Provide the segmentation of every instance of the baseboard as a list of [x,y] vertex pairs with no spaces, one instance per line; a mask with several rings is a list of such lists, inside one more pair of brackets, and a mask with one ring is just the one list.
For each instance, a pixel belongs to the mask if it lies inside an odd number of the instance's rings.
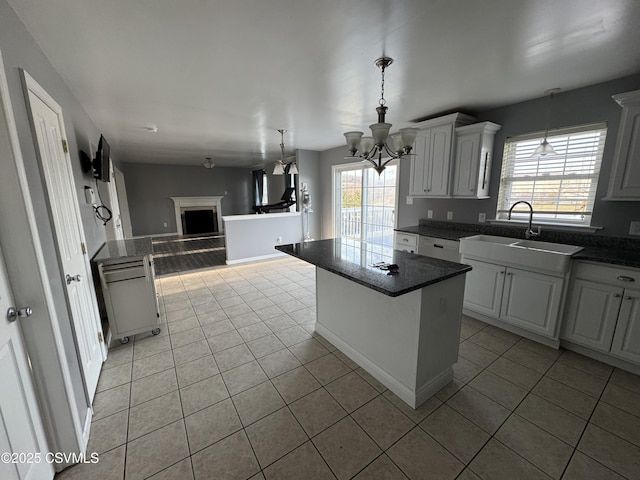
[[[376,364],[372,362],[361,354],[350,345],[342,340],[321,324],[316,323],[316,332],[325,338],[339,349],[343,353],[365,370],[407,404],[413,408],[416,408],[439,390],[453,378],[453,371],[450,369],[437,377],[433,381],[428,384],[423,386],[419,391],[415,392],[392,376]],[[445,376],[448,380],[444,381]]]
[[637,375],[640,375],[640,366],[605,353],[599,352],[587,347],[582,346],[567,340],[561,340],[561,346],[566,349],[594,359],[612,366],[628,371]]
[[270,259],[278,257],[286,256],[288,255],[277,251],[277,253],[266,255],[251,257],[244,258],[232,260],[226,260],[226,265],[233,265],[242,263],[246,263],[264,260]]

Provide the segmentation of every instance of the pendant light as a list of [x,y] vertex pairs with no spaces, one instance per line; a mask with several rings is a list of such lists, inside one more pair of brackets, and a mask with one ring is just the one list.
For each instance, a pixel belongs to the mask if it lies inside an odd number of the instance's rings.
[[[291,175],[295,175],[299,173],[296,165],[295,160],[289,164],[285,164],[285,147],[284,143],[283,136],[286,131],[287,130],[281,129],[276,130],[281,134],[281,141],[280,145],[281,151],[281,158],[275,163],[272,175],[282,175],[285,173],[287,173]],[[285,172],[285,169],[288,165],[288,172]]]
[[[417,128],[401,128],[398,133],[391,135],[393,145],[389,145],[388,141],[391,124],[385,122],[385,116],[388,108],[384,99],[385,69],[393,63],[393,59],[389,57],[380,57],[374,62],[377,67],[381,69],[381,97],[379,101],[379,105],[376,109],[378,116],[378,122],[370,126],[372,137],[363,137],[363,132],[357,131],[352,131],[344,133],[348,147],[352,157],[359,157],[372,163],[374,168],[380,175],[390,161],[410,155],[418,130]],[[360,150],[361,154],[356,155]]]
[[553,98],[553,96],[562,90],[559,88],[554,88],[545,91],[544,94],[549,96],[549,100],[548,102],[547,109],[546,128],[544,138],[540,145],[536,149],[532,155],[532,157],[544,156],[549,155],[557,155],[553,147],[547,140],[549,130],[551,110],[551,106]]
[[211,157],[206,157],[205,161],[202,164],[205,168],[210,169],[212,169],[215,165],[216,164],[212,161]]

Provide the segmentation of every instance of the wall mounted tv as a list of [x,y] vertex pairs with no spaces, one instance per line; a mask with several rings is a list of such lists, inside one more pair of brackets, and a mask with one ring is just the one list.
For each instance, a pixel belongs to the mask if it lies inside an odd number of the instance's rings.
[[110,147],[103,135],[101,135],[98,146],[98,149],[95,157],[93,161],[94,177],[98,180],[106,182],[110,182]]

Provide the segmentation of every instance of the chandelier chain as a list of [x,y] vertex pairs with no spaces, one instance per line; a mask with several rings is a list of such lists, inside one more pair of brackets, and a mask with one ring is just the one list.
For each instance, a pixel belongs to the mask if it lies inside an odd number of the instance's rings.
[[379,101],[379,105],[383,107],[386,103],[386,101],[384,98],[384,94],[385,74],[385,65],[381,66],[381,97]]

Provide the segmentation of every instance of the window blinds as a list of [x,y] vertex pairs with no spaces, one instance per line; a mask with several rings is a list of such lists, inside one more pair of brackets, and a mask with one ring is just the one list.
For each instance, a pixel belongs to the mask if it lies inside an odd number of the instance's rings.
[[[606,123],[586,125],[551,131],[547,138],[555,151],[556,155],[532,156],[535,150],[543,139],[542,135],[535,134],[509,138],[505,143],[496,219],[506,219],[508,210],[513,203],[523,200],[532,204],[534,211],[534,220],[552,223],[569,223],[589,225],[593,208],[606,136]],[[511,218],[528,217],[528,211],[524,212],[517,206]]]

